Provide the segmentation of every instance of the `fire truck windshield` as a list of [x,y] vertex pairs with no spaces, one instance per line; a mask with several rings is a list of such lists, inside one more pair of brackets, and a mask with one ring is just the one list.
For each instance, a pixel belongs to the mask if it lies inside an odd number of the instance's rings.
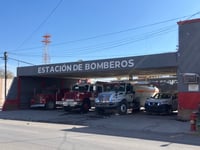
[[110,83],[105,86],[105,91],[109,91],[107,92],[112,91],[125,91],[125,84],[123,83]]
[[55,94],[56,92],[56,90],[52,89],[44,89],[38,93],[43,94]]
[[89,87],[88,85],[74,85],[72,89],[74,91],[83,92],[87,92]]

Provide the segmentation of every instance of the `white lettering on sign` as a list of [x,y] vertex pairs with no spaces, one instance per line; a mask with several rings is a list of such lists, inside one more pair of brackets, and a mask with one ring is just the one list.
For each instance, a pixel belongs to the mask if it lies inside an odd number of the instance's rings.
[[114,69],[126,68],[130,68],[134,67],[135,63],[134,64],[134,59],[124,59],[122,60],[114,60],[98,62],[78,63],[70,64],[52,65],[42,66],[38,67],[37,72],[39,74],[56,73],[72,72],[87,71],[91,70],[92,71],[97,70]]

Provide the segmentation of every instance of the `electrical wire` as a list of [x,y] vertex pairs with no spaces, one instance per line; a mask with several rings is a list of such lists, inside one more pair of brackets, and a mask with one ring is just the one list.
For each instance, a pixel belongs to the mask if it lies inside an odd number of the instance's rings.
[[8,56],[8,61],[9,59],[19,62],[30,65],[35,65],[32,63],[21,60],[9,57]]
[[[165,34],[172,31],[171,29],[175,27],[175,25],[171,25],[169,26],[163,27],[159,29],[142,34],[136,35],[133,37],[124,38],[122,39],[109,42],[99,43],[101,44],[92,45],[84,47],[74,48],[66,50],[65,56],[68,55],[68,56],[71,55],[71,56],[77,54],[81,54],[97,52],[97,50],[106,51],[104,50],[110,49],[121,46],[130,44],[147,39],[152,38],[159,36],[163,34]],[[27,56],[31,56],[29,57],[36,56],[42,56],[40,55],[28,54],[10,53],[14,55]],[[63,50],[62,57],[64,53],[64,51]],[[56,57],[55,55],[52,57]],[[58,55],[57,57],[59,57]]]
[[[75,40],[74,40],[63,42],[52,44],[51,43],[51,47],[63,45],[68,44],[79,42],[90,40],[96,39],[98,38],[110,36],[123,33],[133,31],[140,29],[146,28],[162,24],[177,20],[182,18],[189,17],[187,16],[181,16],[183,17],[179,17],[175,18],[162,21],[149,24],[136,27],[130,28],[124,30],[113,32],[106,33],[102,34],[89,37],[79,39]],[[17,52],[22,51],[32,50],[35,49],[42,48],[42,46],[37,46],[35,47],[27,48],[19,49],[19,48],[12,50],[10,50],[10,52],[13,51],[19,51]]]
[[62,2],[64,0],[59,0],[55,7],[54,7],[48,15],[39,25],[39,27],[38,25],[34,31],[33,29],[33,31],[19,46],[15,49],[18,49],[23,46],[26,42],[30,40],[35,33],[45,24],[48,20],[55,12]]
[[[88,53],[94,53],[98,51],[99,50],[104,51],[108,49],[112,49],[118,47],[134,43],[140,41],[159,36],[174,31],[174,30],[169,29],[172,27],[166,26],[168,27],[160,28],[159,30],[146,33],[136,36],[133,37],[135,38],[130,37],[117,40],[109,42],[106,42],[95,45],[85,46],[86,47],[73,48],[70,50],[68,49],[64,55],[62,53],[62,56],[51,56],[54,57],[69,57],[74,56],[74,54],[84,55],[88,55]],[[76,40],[73,40],[50,45],[53,46],[58,46],[66,44],[74,43],[83,41],[92,40],[97,38],[110,36],[122,33],[128,32],[153,26],[158,25],[172,21],[183,18],[188,17],[188,16],[182,16],[184,17],[180,17],[163,21],[150,24],[127,29],[115,32],[112,32],[98,35],[80,39]],[[17,53],[13,53],[10,51],[9,51],[12,55],[19,56],[24,56],[28,57],[39,56],[41,57],[41,55],[37,54],[27,54],[22,51],[24,51],[43,48],[41,47],[43,46],[40,46],[36,47],[20,49],[17,49]],[[60,4],[63,1],[61,0],[49,16],[47,19],[49,18]],[[200,14],[200,11],[189,16],[189,19],[190,18]],[[45,20],[44,23],[46,22]],[[21,51],[22,53],[19,52]]]
[[200,14],[200,11],[197,12],[189,16],[186,20],[190,19],[199,14]]

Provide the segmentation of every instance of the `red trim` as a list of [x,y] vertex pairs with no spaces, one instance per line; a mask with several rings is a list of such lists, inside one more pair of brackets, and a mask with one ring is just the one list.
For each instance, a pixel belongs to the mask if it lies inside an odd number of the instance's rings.
[[10,100],[6,99],[3,106],[2,111],[10,110],[14,110],[19,109],[19,100],[17,99],[8,99]]
[[20,108],[20,104],[21,90],[21,79],[22,78],[18,77],[18,81],[17,90],[17,96],[18,104],[18,108]]
[[200,18],[195,19],[182,21],[177,22],[178,25],[182,25],[191,23],[195,23],[200,22]]
[[6,99],[3,105],[2,111],[3,109],[3,111],[10,110],[15,110],[20,108],[20,104],[21,90],[21,79],[19,76],[17,79],[17,95],[16,99]]
[[180,92],[178,93],[179,109],[186,109],[197,110],[199,106],[200,102],[200,92]]

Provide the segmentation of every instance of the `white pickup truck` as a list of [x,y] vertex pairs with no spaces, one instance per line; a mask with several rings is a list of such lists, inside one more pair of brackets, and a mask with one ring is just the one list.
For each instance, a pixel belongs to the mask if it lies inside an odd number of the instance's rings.
[[107,110],[114,110],[118,112],[120,114],[125,114],[127,113],[127,109],[131,108],[133,110],[137,109],[138,111],[140,108],[140,101],[135,96],[135,92],[133,89],[133,85],[128,81],[113,81],[115,82],[111,82],[104,85],[104,92],[98,94],[98,96],[95,100],[95,108],[96,112],[100,114]]

